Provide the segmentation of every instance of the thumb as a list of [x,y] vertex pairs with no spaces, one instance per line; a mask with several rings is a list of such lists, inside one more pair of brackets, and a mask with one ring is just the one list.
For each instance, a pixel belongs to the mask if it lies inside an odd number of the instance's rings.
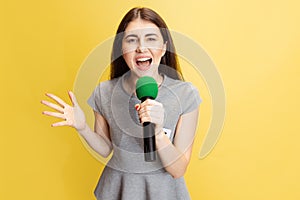
[[78,105],[77,99],[76,98],[73,92],[71,91],[68,92],[70,98],[73,105],[74,106]]

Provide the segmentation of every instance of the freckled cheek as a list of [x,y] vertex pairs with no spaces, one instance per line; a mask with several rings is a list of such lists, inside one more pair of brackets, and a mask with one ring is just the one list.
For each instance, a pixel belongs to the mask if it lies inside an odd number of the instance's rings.
[[154,62],[155,64],[159,64],[162,56],[163,55],[163,51],[161,50],[157,50],[153,52]]
[[123,57],[126,63],[130,68],[134,66],[134,58],[133,60],[134,56],[132,54],[128,53],[124,54],[123,53]]

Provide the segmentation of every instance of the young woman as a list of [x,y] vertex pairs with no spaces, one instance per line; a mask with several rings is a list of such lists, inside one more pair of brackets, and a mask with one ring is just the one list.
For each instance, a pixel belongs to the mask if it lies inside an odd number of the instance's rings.
[[[69,105],[53,94],[46,95],[55,100],[59,105],[45,101],[41,102],[59,112],[44,111],[43,114],[63,119],[65,120],[54,124],[51,126],[69,126],[74,127],[93,149],[103,157],[107,157],[112,153],[112,157],[103,171],[95,191],[96,199],[107,200],[145,200],[183,200],[190,199],[183,177],[190,160],[198,117],[199,107],[201,100],[197,91],[191,83],[184,82],[178,64],[174,45],[169,31],[163,19],[155,12],[148,8],[133,8],[125,15],[120,24],[114,41],[112,53],[111,79],[98,85],[88,100],[89,105],[93,108],[95,116],[94,132],[86,123],[84,113],[80,108],[73,93],[68,92],[73,105]],[[143,122],[151,122],[155,124],[155,133],[156,149],[158,157],[155,162],[145,162],[144,158],[142,126]],[[142,103],[137,98],[135,92],[137,80],[143,76],[152,76],[158,84],[158,97],[154,100],[148,99]]]

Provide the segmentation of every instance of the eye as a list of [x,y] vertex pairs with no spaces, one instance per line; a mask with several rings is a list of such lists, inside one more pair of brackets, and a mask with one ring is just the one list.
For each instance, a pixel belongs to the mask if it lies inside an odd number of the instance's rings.
[[154,37],[149,37],[148,36],[147,41],[156,41],[158,40]]
[[137,41],[137,39],[135,38],[127,38],[126,41],[128,43],[136,43]]

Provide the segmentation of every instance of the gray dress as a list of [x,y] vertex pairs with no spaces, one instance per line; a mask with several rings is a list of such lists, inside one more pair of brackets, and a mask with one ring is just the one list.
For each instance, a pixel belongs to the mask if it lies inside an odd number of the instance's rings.
[[[110,134],[113,146],[113,154],[102,173],[94,193],[98,200],[186,200],[190,199],[183,177],[175,179],[164,169],[158,155],[155,162],[144,162],[142,128],[134,105],[140,102],[134,94],[129,94],[124,90],[123,85],[124,78],[127,74],[122,77],[100,83],[95,89],[92,95],[88,100],[88,104],[105,118],[109,124]],[[171,141],[173,141],[175,132],[176,125],[180,116],[196,109],[199,105],[201,101],[197,89],[190,83],[172,79],[164,74],[164,80],[160,87],[156,100],[164,105],[165,112],[164,127]]]

